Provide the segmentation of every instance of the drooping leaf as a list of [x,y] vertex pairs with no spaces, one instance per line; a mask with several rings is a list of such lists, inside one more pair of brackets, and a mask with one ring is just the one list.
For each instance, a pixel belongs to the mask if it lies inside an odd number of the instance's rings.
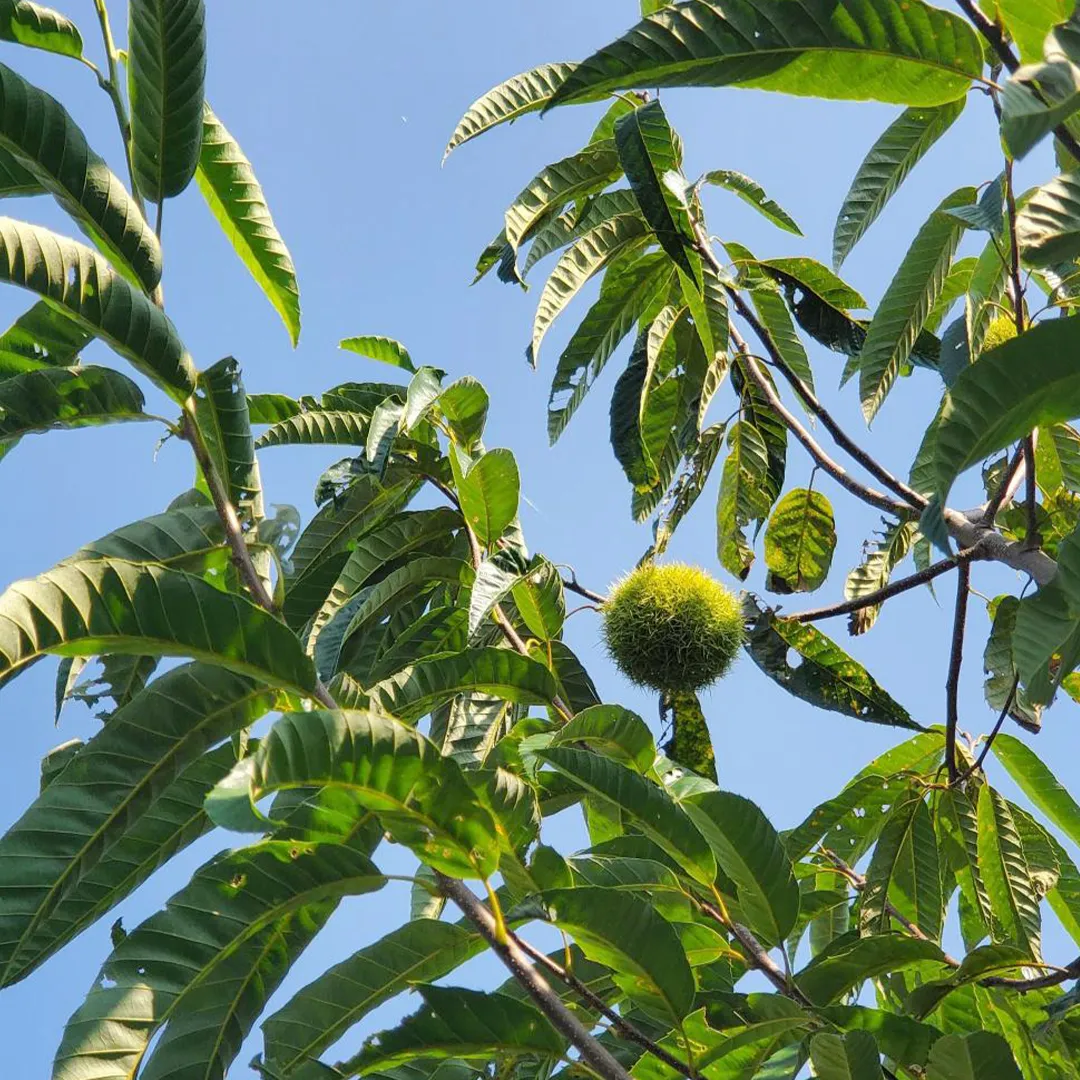
[[712,884],[716,874],[716,861],[710,846],[684,810],[666,792],[631,769],[616,762],[585,751],[560,746],[539,750],[538,756],[589,792],[614,802],[633,818],[643,833],[679,863],[689,875],[706,884]]
[[828,577],[836,544],[835,520],[830,502],[823,494],[805,489],[796,489],[788,494],[775,508],[765,532],[765,559],[769,574],[767,588],[778,593],[810,592],[820,587]]
[[425,1003],[424,1007],[404,1020],[396,1028],[381,1032],[355,1057],[337,1067],[337,1074],[344,1078],[410,1062],[418,1058],[487,1059],[500,1055],[512,1056],[532,1053],[560,1057],[565,1049],[564,1040],[534,1006],[506,995],[452,987],[423,986],[418,989]]
[[529,631],[541,640],[550,641],[559,636],[566,618],[566,601],[562,578],[557,568],[547,561],[539,558],[529,566],[529,571],[513,588],[513,602]]
[[624,252],[640,249],[647,241],[648,226],[639,215],[623,214],[600,223],[573,243],[560,258],[546,283],[535,314],[531,341],[527,353],[530,363],[536,365],[542,340],[555,320],[588,281]]
[[523,704],[552,704],[560,692],[554,678],[544,664],[509,649],[481,647],[449,655],[432,657],[414,663],[372,687],[370,693],[386,712],[405,720],[415,720],[424,716],[440,703],[463,693],[484,693]]
[[729,450],[723,469],[716,512],[718,556],[722,565],[737,577],[746,579],[755,557],[743,531],[752,523],[766,519],[772,502],[767,489],[769,459],[767,446],[759,430],[749,420],[742,420],[731,428],[727,439]]
[[[748,634],[747,650],[757,665],[771,678],[794,695],[819,707],[870,722],[910,728],[918,728],[906,710],[886,693],[863,666],[841,650],[834,642],[811,625],[780,618],[768,609],[761,607],[752,597],[747,600],[747,616],[751,623]],[[793,666],[788,658],[792,649],[800,659],[798,666]]]
[[542,65],[512,78],[489,91],[472,105],[459,123],[451,137],[444,155],[444,160],[457,147],[498,125],[510,122],[544,107],[576,66],[569,63],[555,63]]
[[1071,13],[1071,6],[1067,0],[995,0],[995,6],[1017,47],[1022,62],[1026,64],[1036,63],[1042,59],[1044,41],[1055,25],[1066,22]]
[[1006,734],[999,734],[993,745],[993,753],[1023,792],[1039,810],[1076,844],[1080,838],[1080,806],[1042,760],[1022,741]]
[[207,812],[218,825],[244,831],[265,831],[270,825],[254,804],[269,793],[318,785],[342,791],[378,815],[389,830],[435,868],[451,874],[486,877],[492,872],[497,856],[493,819],[477,800],[454,763],[440,755],[436,747],[416,731],[390,718],[358,711],[286,714],[275,724],[254,755],[241,761],[207,800]]
[[59,306],[83,329],[105,341],[178,402],[184,402],[194,389],[195,367],[172,322],[146,297],[110,268],[106,261],[86,247],[36,226],[31,226],[6,218],[0,218],[0,280],[34,291]]
[[287,1003],[264,1022],[266,1059],[270,1067],[286,1074],[309,1058],[316,1058],[380,1004],[420,983],[427,983],[443,977],[486,946],[478,934],[455,924],[420,918],[405,924],[338,964],[296,993]]
[[[106,888],[91,875],[105,849],[111,850],[131,835],[144,813],[168,822],[170,785],[210,747],[252,724],[271,707],[275,695],[248,680],[204,664],[190,664],[167,673],[112,717],[108,725],[84,746],[70,768],[55,781],[0,841],[0,946],[4,985],[23,977],[108,908],[123,898],[130,885],[124,863],[116,860]],[[38,846],[36,839],[48,832],[54,839],[45,849]],[[94,780],[107,774],[112,780],[106,785]]]
[[704,182],[732,191],[747,203],[752,206],[768,220],[785,231],[800,236],[804,235],[797,223],[781,206],[768,196],[764,189],[756,181],[741,173],[730,170],[714,170],[705,174]]
[[0,439],[13,439],[29,433],[61,428],[79,428],[123,421],[145,420],[144,397],[137,385],[124,375],[108,368],[88,366],[73,368],[44,368],[17,375],[0,382]]
[[495,449],[485,453],[463,473],[458,482],[458,493],[464,518],[482,545],[493,545],[502,535],[517,515],[520,495],[520,478],[514,454],[508,449]]
[[614,142],[595,143],[575,154],[545,167],[522,191],[506,211],[505,222],[506,241],[515,252],[554,214],[560,212],[566,204],[603,189],[616,180],[622,171]]
[[1000,713],[1008,707],[1008,714],[1018,723],[1030,730],[1040,730],[1042,706],[1032,704],[1025,688],[1016,684],[1019,676],[1014,656],[1013,642],[1020,603],[1016,597],[1005,596],[997,605],[990,635],[984,652],[983,665],[987,677],[984,683],[984,693],[989,706]]
[[1066,262],[1080,253],[1080,177],[1067,171],[1037,190],[1020,210],[1017,219],[1017,240],[1024,262],[1030,266],[1039,268],[1052,267]]
[[[576,206],[570,208],[536,232],[521,270],[521,274],[524,278],[539,261],[561,248],[574,242],[601,222],[623,214],[641,215],[635,197],[630,188],[618,188],[588,197],[580,209]],[[607,137],[613,139],[613,130]]]
[[693,0],[663,9],[577,66],[559,87],[547,107],[583,100],[589,94],[638,87],[739,86],[841,100],[873,100],[923,106],[939,105],[962,97],[983,68],[981,46],[969,23],[957,16],[914,0],[899,12],[888,0],[834,0],[809,8],[794,8],[784,0],[734,4]]
[[104,160],[91,149],[85,137],[63,105],[0,63],[0,147],[14,157],[16,164],[30,171],[45,190],[49,191],[87,234],[108,256],[120,273],[150,293],[159,282],[162,270],[160,244],[122,183],[110,170]]
[[776,831],[760,809],[748,799],[727,792],[711,791],[690,797],[683,804],[688,814],[709,843],[720,867],[737,886],[739,908],[750,927],[768,943],[781,944],[793,928],[799,909],[799,890],[790,862]]
[[4,0],[0,5],[0,39],[64,56],[78,58],[82,57],[83,43],[79,30],[71,20],[49,7],[26,0]]
[[974,188],[962,188],[945,198],[917,234],[886,291],[871,322],[859,359],[860,391],[864,415],[868,422],[873,420],[910,355],[927,318],[941,294],[950,265],[962,237],[963,226],[947,214],[947,210],[972,204],[976,198]]
[[377,361],[412,372],[416,369],[404,345],[394,339],[378,336],[363,336],[346,339],[340,342],[340,348]]
[[654,100],[621,117],[615,124],[615,139],[619,158],[643,215],[660,245],[675,264],[692,278],[698,276],[686,250],[695,240],[686,202],[685,181],[680,174],[681,156],[679,145],[659,100]]
[[967,100],[962,96],[939,106],[908,108],[878,139],[860,166],[838,214],[833,241],[833,263],[839,268],[854,247],[875,221],[915,166],[961,115]]
[[[223,973],[221,966],[283,917],[313,903],[376,891],[386,881],[366,855],[345,843],[305,843],[294,841],[271,841],[215,857],[159,912],[126,936],[103,966],[100,978],[68,1024],[53,1067],[55,1080],[73,1080],[102,1062],[108,1071],[98,1074],[113,1080],[135,1075],[144,1060],[155,1033],[190,1002],[191,996]],[[229,994],[229,981],[217,984],[219,993]]]
[[599,747],[607,754],[622,760],[644,774],[652,767],[656,757],[656,748],[651,731],[640,717],[618,706],[610,705],[598,705],[580,712],[555,734],[552,745],[556,746],[562,744]]
[[[894,569],[909,553],[917,532],[917,525],[912,522],[888,524],[880,540],[867,553],[863,563],[850,572],[845,582],[845,600],[860,599],[878,591],[888,584]],[[851,615],[849,622],[849,632],[853,635],[865,633],[874,625],[883,605],[878,604],[863,608]]]
[[253,675],[306,694],[314,690],[314,669],[290,631],[278,620],[242,596],[222,592],[197,577],[155,565],[104,559],[59,566],[37,578],[15,583],[0,598],[0,683],[6,682],[47,653],[72,656],[120,653],[191,657]]
[[198,0],[130,0],[129,15],[128,75],[131,106],[131,150],[133,166],[139,190],[152,203],[181,194],[195,175],[199,163],[203,137],[204,88],[207,56],[204,1]]
[[295,268],[288,250],[274,223],[263,190],[239,145],[208,105],[204,105],[201,145],[196,174],[197,183],[214,216],[243,263],[281,317],[295,347],[300,335],[300,303]]
[[1006,801],[987,784],[982,786],[979,793],[977,807],[979,865],[983,875],[994,916],[1004,930],[1007,940],[1037,959],[1040,954],[1041,923],[1038,898],[1036,894],[1016,823]]
[[586,956],[613,969],[615,982],[635,1001],[677,1023],[691,1010],[695,979],[673,926],[660,916],[648,901],[627,891],[585,885],[570,889],[551,890],[542,894],[542,900],[553,922],[572,936]]

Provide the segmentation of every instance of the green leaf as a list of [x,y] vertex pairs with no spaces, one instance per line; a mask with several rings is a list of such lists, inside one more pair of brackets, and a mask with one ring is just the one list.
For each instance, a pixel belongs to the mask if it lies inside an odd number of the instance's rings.
[[674,263],[692,278],[697,277],[694,266],[688,257],[686,249],[694,245],[695,239],[686,203],[685,182],[680,173],[681,156],[676,136],[669,124],[660,101],[655,99],[620,118],[615,125],[615,140],[620,161],[642,212],[660,245]]
[[1018,49],[1021,60],[1024,64],[1036,63],[1042,60],[1044,41],[1055,25],[1066,22],[1072,13],[1072,5],[1066,0],[995,0],[995,6]]
[[[590,196],[580,208],[575,205],[537,231],[531,244],[521,272],[523,277],[542,259],[578,239],[601,222],[623,214],[641,217],[636,199],[630,188],[620,188]],[[625,104],[622,99],[616,99],[619,105]],[[613,138],[614,133],[612,128],[609,138]]]
[[0,280],[26,288],[60,306],[81,328],[105,341],[175,400],[184,403],[195,387],[194,365],[171,321],[146,297],[111,269],[106,261],[86,247],[44,229],[0,217]]
[[531,342],[527,351],[530,362],[535,366],[538,361],[540,345],[550,326],[588,281],[618,256],[626,252],[641,249],[647,242],[648,226],[639,215],[623,214],[602,222],[590,230],[573,243],[559,260],[546,283],[535,315]]
[[562,578],[558,569],[546,560],[538,559],[531,564],[528,572],[513,588],[513,602],[529,632],[542,641],[553,641],[561,633],[566,617],[565,593]]
[[[880,539],[875,541],[873,547],[863,546],[866,553],[864,562],[849,573],[845,583],[844,595],[846,600],[860,599],[883,588],[888,584],[894,569],[908,554],[917,534],[917,525],[913,522],[889,523]],[[867,632],[875,624],[883,605],[877,604],[852,613],[849,622],[849,632],[854,636]]]
[[207,799],[206,812],[218,825],[242,831],[265,831],[270,823],[255,806],[267,793],[316,786],[342,791],[360,806],[375,812],[388,830],[429,865],[448,874],[485,878],[493,872],[497,857],[495,823],[468,786],[457,766],[419,733],[391,718],[357,711],[317,712],[284,715],[274,726],[253,756],[243,759]]
[[274,223],[262,188],[241,148],[207,104],[203,106],[201,143],[196,176],[198,186],[218,223],[240,258],[282,319],[295,347],[300,335],[300,303],[295,268],[288,250]]
[[335,966],[298,992],[280,1009],[264,1021],[265,1057],[272,1068],[286,1075],[309,1058],[316,1058],[379,1005],[418,984],[430,982],[446,975],[486,947],[480,935],[458,925],[421,918],[405,924]]
[[431,510],[397,514],[358,538],[332,588],[313,620],[309,636],[311,640],[317,638],[321,630],[340,609],[365,586],[378,571],[441,538],[448,536],[461,525],[460,515],[452,509],[444,507]]
[[496,551],[493,556],[483,561],[476,571],[476,577],[470,593],[468,612],[468,632],[470,640],[474,640],[481,626],[487,627],[494,608],[504,600],[518,582],[522,580],[526,571],[516,553],[504,551]]
[[462,513],[468,525],[476,534],[481,544],[488,546],[494,545],[518,515],[520,494],[520,479],[517,464],[512,451],[505,449],[496,449],[487,452],[475,461],[458,480],[458,492]]
[[[865,668],[844,652],[831,640],[811,625],[780,618],[750,597],[747,601],[747,616],[750,621],[747,649],[752,659],[767,675],[794,695],[816,706],[869,722],[909,728],[920,727],[906,711],[882,689]],[[798,666],[792,666],[788,659],[791,649],[802,659]]]
[[340,342],[340,348],[357,354],[367,358],[415,373],[416,369],[406,349],[399,341],[385,337],[373,336],[347,338]]
[[77,359],[79,353],[93,340],[93,336],[67,316],[63,311],[52,306],[47,301],[39,301],[0,336],[0,380],[9,378],[14,375],[47,367],[67,366]]
[[874,1037],[866,1031],[854,1030],[843,1036],[824,1033],[813,1036],[810,1045],[810,1055],[816,1075],[822,1080],[882,1080],[883,1076],[880,1061],[880,1053]]
[[132,1077],[141,1068],[155,1033],[175,1016],[182,1014],[209,985],[217,985],[217,995],[235,994],[237,987],[224,978],[226,966],[271,927],[291,913],[346,895],[359,895],[380,889],[386,881],[366,855],[343,843],[312,844],[295,841],[268,841],[240,851],[222,854],[203,866],[165,908],[126,936],[103,966],[100,977],[67,1026],[54,1066],[55,1080],[73,1080],[106,1061],[110,1077]]
[[685,809],[714,852],[719,866],[738,888],[738,904],[743,916],[752,929],[770,944],[781,944],[793,928],[799,911],[800,895],[791,864],[776,831],[760,809],[748,799],[726,792],[712,791],[692,796],[683,803]]
[[987,1031],[978,1031],[966,1036],[949,1034],[937,1041],[931,1051],[926,1075],[928,1080],[1023,1080],[1008,1044],[1001,1036]]
[[421,422],[427,418],[433,405],[439,400],[443,392],[442,383],[445,372],[428,366],[423,366],[413,375],[406,393],[405,409],[401,425],[404,434],[411,434]]
[[1080,376],[1073,361],[1080,338],[1080,329],[1068,318],[1037,323],[1026,333],[984,353],[975,364],[965,368],[946,395],[943,407],[928,437],[933,440],[933,473],[939,497],[946,498],[955,480],[964,470],[1024,437],[1036,428],[1056,424],[1080,415]]
[[19,166],[28,170],[74,219],[124,276],[150,293],[159,283],[162,270],[160,244],[122,183],[93,150],[69,113],[59,102],[0,63],[0,148],[12,155]]
[[607,755],[628,764],[644,775],[652,768],[656,757],[656,748],[651,731],[639,716],[619,706],[613,705],[597,705],[580,712],[556,733],[550,745],[595,746]]
[[960,95],[956,100],[937,106],[909,108],[895,120],[875,143],[862,163],[842,204],[834,230],[833,245],[833,262],[838,269],[855,246],[872,225],[915,166],[962,114],[967,98]]
[[559,1057],[564,1053],[565,1043],[539,1011],[530,1004],[505,995],[451,987],[422,986],[417,988],[425,1003],[424,1007],[401,1022],[398,1027],[378,1034],[351,1060],[338,1066],[338,1073],[343,1077],[366,1074],[420,1058],[478,1058],[485,1061],[494,1056],[532,1054]]
[[962,97],[983,69],[981,44],[971,26],[959,17],[914,0],[898,11],[891,0],[833,0],[810,8],[794,7],[785,0],[741,1],[735,4],[695,0],[662,10],[580,64],[559,87],[547,107],[581,101],[586,95],[636,87],[739,86],[839,100],[873,100],[910,105],[935,106]]
[[765,533],[765,558],[769,576],[766,587],[772,591],[783,594],[814,591],[824,583],[829,573],[836,544],[835,520],[830,502],[823,494],[805,489],[796,489],[788,494],[775,508]]
[[985,882],[993,913],[1003,929],[1008,941],[1024,950],[1035,959],[1039,958],[1041,926],[1039,903],[1016,824],[1006,801],[987,784],[980,788],[977,807],[979,864]]
[[142,411],[146,401],[139,387],[124,375],[107,368],[89,366],[68,368],[45,368],[20,374],[0,382],[0,439],[18,438],[25,434],[63,428],[80,428],[115,422],[148,419]]
[[203,140],[204,87],[207,57],[204,0],[130,0],[129,11],[128,75],[131,106],[131,149],[133,168],[139,189],[150,202],[159,204],[182,193],[196,174]]
[[934,961],[942,962],[943,953],[935,943],[890,932],[867,937],[848,935],[837,939],[805,967],[795,978],[796,986],[816,1005],[828,1005],[867,980],[914,965]]
[[917,234],[880,303],[867,331],[867,336],[860,355],[860,392],[864,415],[868,422],[873,420],[911,354],[916,341],[941,293],[952,261],[963,235],[963,226],[944,211],[974,204],[975,188],[962,188],[945,198]]
[[15,583],[0,598],[0,683],[6,682],[47,653],[70,656],[87,656],[114,653],[190,657],[221,665],[309,695],[314,690],[315,670],[292,633],[283,624],[244,597],[223,592],[199,578],[160,566],[105,559],[56,567],[37,578]]
[[521,192],[505,213],[505,240],[515,252],[554,214],[559,213],[567,203],[601,190],[621,176],[622,169],[614,143],[601,142],[545,167]]
[[[177,813],[170,796],[182,774],[216,743],[250,726],[272,707],[275,695],[246,679],[203,664],[191,664],[169,671],[113,716],[106,728],[84,745],[70,767],[53,782],[0,841],[0,967],[3,985],[19,980],[118,901],[134,886],[128,865],[114,858],[107,881],[94,880],[103,849],[115,852],[148,817],[167,824]],[[47,832],[54,837],[46,849],[39,846],[36,839]],[[158,858],[168,858],[168,847],[152,853]],[[108,775],[109,784],[94,781]]]
[[993,745],[994,754],[1019,787],[1035,806],[1042,813],[1074,843],[1080,843],[1080,806],[1041,759],[1026,744],[1011,736],[1000,733]]
[[340,445],[361,447],[365,445],[370,425],[370,417],[354,412],[322,410],[303,411],[274,422],[270,428],[259,436],[255,447],[259,449],[290,445]]
[[694,997],[694,976],[674,928],[654,910],[649,901],[623,890],[580,885],[576,888],[550,890],[540,895],[553,923],[573,937],[588,958],[613,969],[616,984],[636,1002],[649,1010],[677,1023],[690,1012]]
[[730,170],[716,170],[705,173],[704,182],[731,191],[757,210],[768,220],[783,230],[798,236],[804,235],[797,223],[779,204],[772,200],[758,183],[744,174]]
[[550,392],[548,411],[548,434],[552,444],[559,438],[614,351],[654,301],[666,291],[674,276],[669,259],[662,253],[651,253],[637,259],[635,251],[633,258],[617,261],[604,277],[599,298],[587,314],[561,355]]
[[74,564],[100,559],[119,559],[134,563],[156,563],[181,569],[186,562],[200,563],[213,550],[220,549],[224,556],[225,530],[212,506],[196,506],[189,508],[181,507],[129,524],[85,545],[63,563]]
[[454,149],[496,126],[513,121],[524,115],[539,110],[549,103],[557,90],[577,66],[570,63],[554,63],[542,65],[512,78],[489,91],[474,103],[462,118],[451,137],[444,154],[444,161]]
[[752,522],[763,520],[768,514],[772,502],[766,489],[768,477],[768,449],[760,431],[749,421],[743,420],[732,426],[727,439],[729,451],[723,467],[716,514],[718,556],[722,565],[740,579],[746,579],[755,558],[744,531]]
[[860,926],[864,934],[887,932],[892,927],[892,916],[888,908],[890,897],[896,908],[929,938],[938,940],[941,934],[945,902],[942,892],[939,859],[931,815],[920,795],[906,801],[892,811],[875,846],[860,904]]
[[953,866],[963,894],[967,896],[980,921],[988,928],[992,925],[993,914],[990,900],[982,875],[978,845],[978,822],[975,807],[967,794],[957,790],[951,790],[942,794],[939,800],[939,818],[946,818],[952,825],[959,843],[959,858]]
[[247,523],[260,520],[264,515],[261,477],[252,435],[245,391],[238,362],[233,357],[227,357],[199,374],[195,405],[197,421],[220,476],[225,480],[230,500],[239,513],[242,522]]
[[1080,176],[1074,173],[1064,173],[1038,189],[1021,209],[1017,218],[1017,239],[1023,260],[1029,266],[1039,268],[1053,267],[1066,262],[1080,254]]
[[83,47],[82,37],[74,23],[55,10],[27,0],[4,0],[0,5],[0,39],[72,58],[81,58]]
[[470,453],[477,449],[484,432],[490,403],[487,391],[479,381],[469,375],[453,383],[444,390],[437,403],[438,410],[447,424],[451,437],[457,444]]
[[453,655],[439,656],[417,662],[370,688],[371,697],[387,712],[404,720],[416,720],[430,712],[436,705],[461,693],[474,692],[495,695],[505,700],[526,704],[550,705],[559,693],[552,674],[543,664],[508,649],[488,647],[469,649]]
[[682,866],[685,872],[703,884],[712,885],[716,875],[716,861],[710,846],[683,808],[664,790],[627,767],[592,753],[567,747],[551,747],[537,751],[536,755],[588,792],[614,802],[632,817],[642,832]]

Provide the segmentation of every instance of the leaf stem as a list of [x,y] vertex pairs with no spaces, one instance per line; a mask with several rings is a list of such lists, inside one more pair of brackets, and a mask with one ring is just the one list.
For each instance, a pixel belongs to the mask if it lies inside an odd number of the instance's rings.
[[955,784],[959,777],[956,754],[956,742],[959,720],[958,698],[959,694],[959,682],[962,665],[970,585],[970,564],[966,561],[960,564],[958,577],[950,663],[946,686],[946,737],[945,758],[950,784]]
[[1005,720],[1009,715],[1016,698],[1019,688],[1019,675],[1016,675],[1009,693],[995,725],[985,742],[977,758],[959,779],[959,783],[963,783],[982,768],[995,740],[1002,729]]
[[436,880],[443,895],[454,902],[474,925],[495,953],[541,1010],[555,1029],[577,1048],[584,1063],[604,1080],[629,1080],[629,1075],[615,1059],[566,1006],[531,962],[529,954],[513,935],[507,935],[506,940],[500,942],[495,918],[485,905],[461,882],[436,872]]

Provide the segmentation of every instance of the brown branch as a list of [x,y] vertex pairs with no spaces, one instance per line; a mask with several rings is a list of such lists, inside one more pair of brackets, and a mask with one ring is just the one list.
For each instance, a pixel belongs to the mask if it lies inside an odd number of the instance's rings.
[[960,564],[958,578],[950,663],[946,687],[946,741],[945,756],[950,783],[955,783],[958,778],[956,755],[956,744],[959,716],[958,699],[970,586],[970,564],[965,562]]
[[785,617],[795,622],[806,623],[823,620],[847,614],[877,605],[895,596],[930,582],[954,569],[963,562],[971,561],[975,556],[975,552],[970,550],[961,552],[912,575],[883,587],[862,597],[829,606],[814,609]]
[[[1009,73],[1013,73],[1020,67],[1020,62],[1008,44],[1000,27],[980,10],[974,0],[957,0],[958,5],[979,32],[992,47]],[[1074,158],[1080,161],[1080,144],[1062,124],[1054,129],[1056,136]]]
[[765,377],[740,334],[732,327],[732,337],[743,358],[747,373],[763,395],[770,406],[780,417],[787,428],[803,446],[821,470],[834,478],[841,486],[861,500],[892,515],[903,517],[909,512],[909,508],[897,502],[888,496],[859,482],[828,456],[797,418],[786,408],[773,387]]
[[1041,550],[1042,540],[1037,523],[1037,482],[1036,459],[1036,433],[1031,433],[1024,439],[1022,451],[1025,465],[1026,483],[1025,501],[1026,525],[1025,546],[1031,550]]
[[668,1052],[611,1008],[569,970],[556,963],[547,955],[515,935],[511,935],[521,948],[538,963],[572,989],[591,1007],[606,1018],[617,1032],[630,1041],[635,1043],[677,1072],[690,1080],[697,1080],[696,1074],[690,1066]]
[[563,582],[564,588],[577,594],[589,600],[595,604],[600,605],[606,604],[608,598],[589,589],[579,584],[575,575],[569,579],[563,578]]
[[1013,499],[1024,474],[1025,456],[1022,445],[1010,462],[998,490],[985,508],[983,516],[983,521],[987,526],[992,527],[1001,508]]
[[455,903],[478,930],[495,953],[531,998],[535,1001],[554,1028],[576,1047],[583,1061],[603,1080],[629,1080],[629,1074],[567,1007],[531,962],[528,954],[513,936],[501,937],[494,914],[462,883],[436,872],[440,892]]

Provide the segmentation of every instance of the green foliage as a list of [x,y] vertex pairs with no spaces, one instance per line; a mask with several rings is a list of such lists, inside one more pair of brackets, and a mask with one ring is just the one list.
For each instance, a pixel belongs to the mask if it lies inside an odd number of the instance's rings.
[[702,570],[680,564],[661,566],[651,564],[641,567],[616,584],[602,610],[604,639],[612,658],[630,681],[662,691],[695,691],[713,683],[727,674],[743,640],[742,617],[737,598]]
[[[808,1067],[825,1080],[1068,1080],[1078,1072],[1077,964],[1051,955],[1055,923],[1080,942],[1080,804],[1051,764],[1001,726],[1048,727],[1080,686],[1080,385],[1076,373],[1080,37],[1064,0],[996,0],[979,20],[916,0],[642,0],[641,22],[580,63],[548,64],[508,80],[474,103],[451,137],[447,153],[492,128],[571,103],[598,105],[586,144],[522,175],[476,270],[520,285],[544,257],[556,257],[536,302],[528,359],[579,294],[591,295],[554,366],[547,430],[557,440],[609,365],[617,366],[605,431],[631,492],[630,515],[655,527],[643,561],[604,598],[526,542],[528,482],[511,450],[485,446],[488,390],[412,357],[403,343],[374,334],[343,339],[343,350],[396,368],[397,382],[346,382],[313,394],[250,393],[232,356],[196,369],[159,290],[161,205],[196,180],[226,238],[297,341],[301,318],[296,272],[251,163],[205,102],[206,14],[202,0],[131,0],[128,41],[117,43],[103,2],[102,104],[119,120],[129,191],[60,103],[0,64],[0,195],[52,195],[93,246],[11,219],[0,219],[0,280],[36,292],[38,301],[0,337],[0,459],[27,434],[140,419],[194,450],[195,482],[157,514],[108,531],[51,569],[0,592],[0,685],[50,654],[60,658],[48,712],[86,705],[103,723],[83,740],[67,738],[31,768],[38,796],[0,840],[0,987],[20,981],[112,911],[111,952],[64,1033],[53,1080],[224,1080],[260,1020],[266,1080],[476,1080],[633,1079],[792,1080]],[[997,114],[1005,160],[972,176],[973,155],[938,156],[961,182],[899,251],[873,254],[898,269],[876,306],[806,251],[764,259],[710,229],[705,200],[737,196],[788,237],[801,229],[759,182],[724,166],[688,179],[682,143],[657,87],[736,87],[903,106],[841,195],[831,254],[839,267],[966,108]],[[727,673],[741,647],[775,686],[817,709],[912,732],[782,834],[729,771],[724,736],[696,693]],[[980,585],[986,562],[1000,562],[1038,585],[988,601],[984,717],[960,694],[978,620],[957,627],[941,716],[912,716],[871,673],[879,651],[848,652],[816,624],[846,614],[852,637],[874,629],[892,597],[953,572],[961,560]],[[842,425],[816,345],[841,356],[840,387],[856,373],[868,422],[903,379],[933,417],[906,484]],[[342,900],[381,890],[387,857],[412,893],[396,924],[266,1010]],[[601,696],[580,656],[566,593],[587,597],[612,657],[631,681],[660,691],[660,726]],[[783,611],[732,593],[702,569],[656,563],[706,490],[716,490],[716,555],[724,570],[782,595]],[[259,453],[287,446],[344,446],[315,484],[313,513],[266,505]],[[234,832],[158,913],[127,929],[114,914],[145,881],[216,827]],[[33,2],[0,2],[0,40],[90,63],[73,22]],[[832,485],[881,517],[857,555]],[[1061,173],[1016,191],[1012,157],[1035,171],[1054,131]],[[834,587],[836,550],[849,554],[842,602],[799,611],[797,594]],[[768,762],[771,698],[735,718]],[[959,476],[980,465],[986,496],[973,510],[946,504]],[[551,817],[581,812],[590,847],[562,852]],[[421,1008],[373,1035],[374,1011],[415,989]],[[135,378],[81,356],[98,338],[132,364]],[[142,379],[164,392],[179,418],[151,417]],[[512,976],[501,985],[467,963],[487,950]],[[564,937],[550,955],[529,944],[539,922]],[[370,1035],[353,1057],[330,1066],[334,1045]],[[787,474],[807,453],[813,472],[796,487]],[[932,566],[932,545],[965,552]],[[800,182],[813,185],[814,161],[798,161]]]

